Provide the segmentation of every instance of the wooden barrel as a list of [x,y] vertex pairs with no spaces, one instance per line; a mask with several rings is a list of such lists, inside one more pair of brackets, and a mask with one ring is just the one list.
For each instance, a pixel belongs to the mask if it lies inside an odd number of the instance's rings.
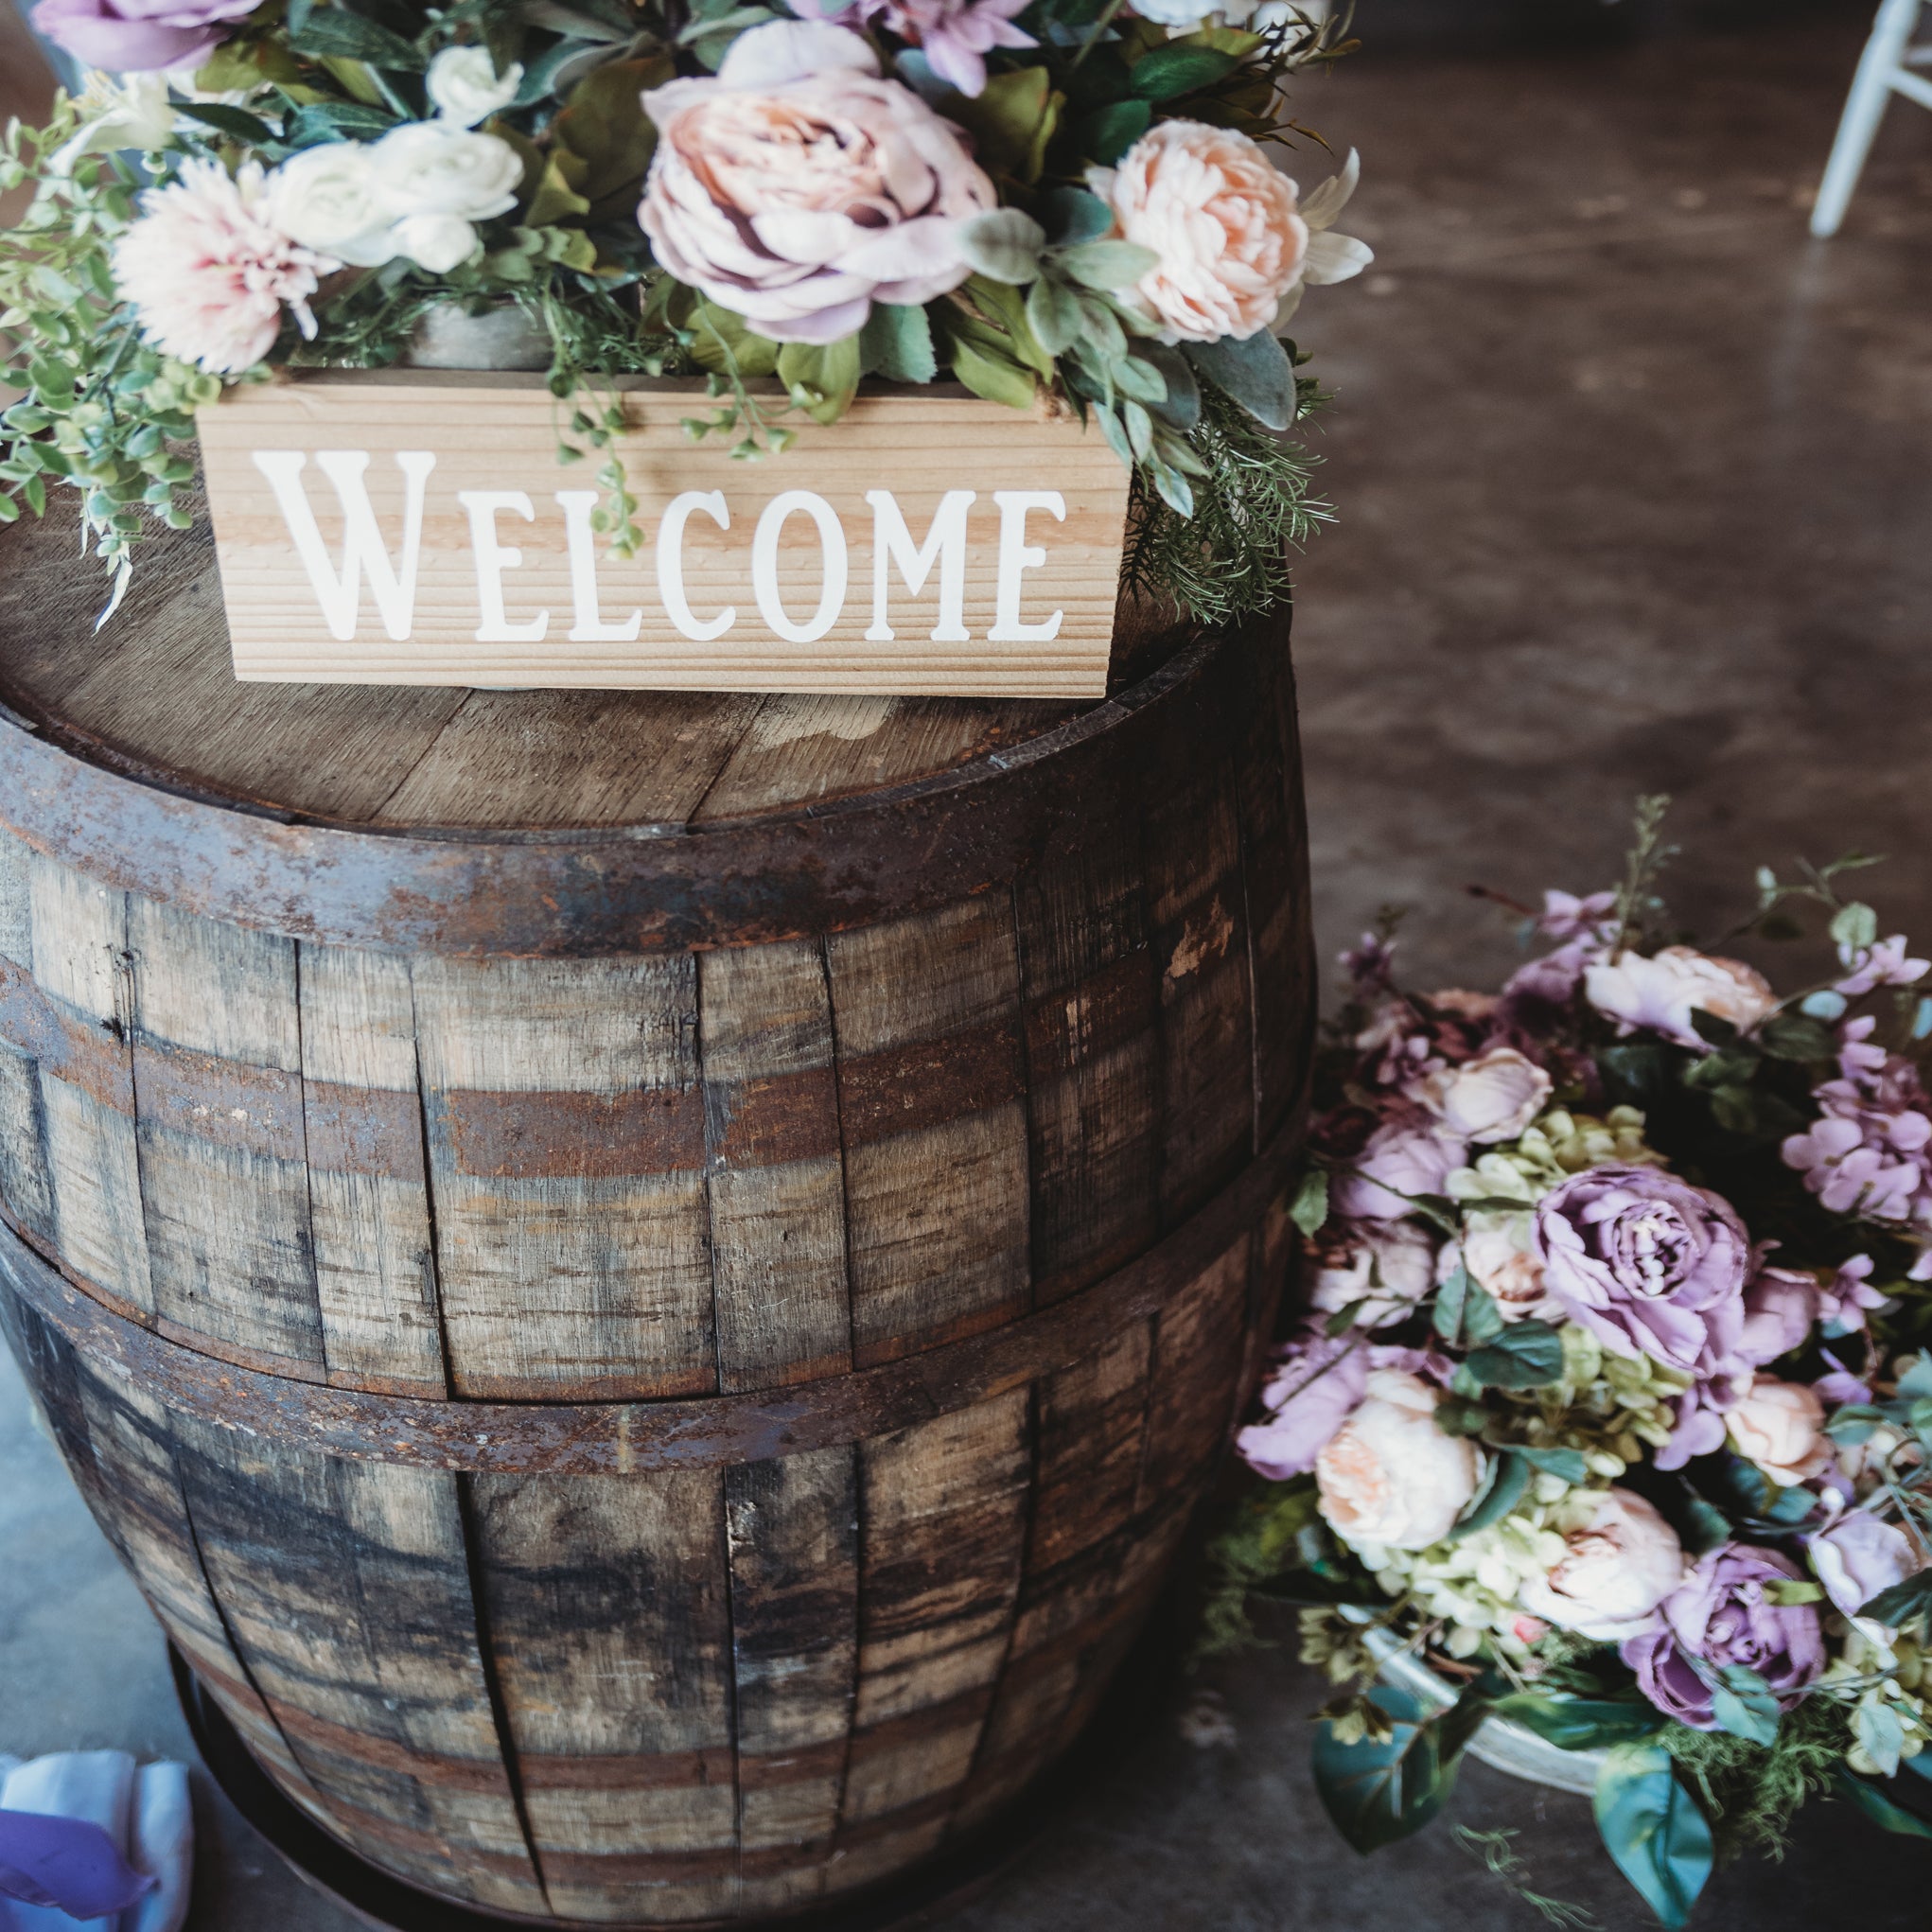
[[328,689],[233,683],[208,547],[187,536],[147,553],[126,607],[95,634],[103,583],[53,524],[0,536],[0,1302],[75,1477],[173,1640],[284,1793],[356,1852],[433,1893],[542,1923],[721,1924],[812,1906],[900,1872],[1008,1807],[1077,1734],[1133,1636],[1250,1389],[1289,1247],[1283,1188],[1303,1104],[1312,1010],[1304,839],[1286,633],[1142,636],[1100,704]]

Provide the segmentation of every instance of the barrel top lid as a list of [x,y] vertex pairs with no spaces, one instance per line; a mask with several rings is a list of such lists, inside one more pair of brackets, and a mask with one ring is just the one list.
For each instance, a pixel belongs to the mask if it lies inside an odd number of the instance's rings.
[[389,829],[718,825],[913,783],[1025,743],[1093,709],[1091,701],[554,692],[239,683],[233,677],[212,541],[204,528],[144,542],[126,603],[97,633],[93,626],[111,587],[101,566],[79,550],[72,515],[56,501],[46,518],[0,530],[0,701],[55,744],[87,761],[181,792],[334,824]]

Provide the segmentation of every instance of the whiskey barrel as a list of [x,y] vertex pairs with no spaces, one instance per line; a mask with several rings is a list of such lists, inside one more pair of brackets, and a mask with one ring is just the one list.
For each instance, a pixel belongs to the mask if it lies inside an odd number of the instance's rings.
[[1079,1732],[1134,1633],[1250,1389],[1287,1256],[1284,1185],[1302,1110],[1312,1011],[1304,837],[1285,625],[1218,637],[1125,625],[1115,695],[1079,704],[320,688],[234,683],[208,546],[187,536],[149,552],[122,612],[95,632],[103,586],[61,527],[26,525],[0,540],[0,1306],[76,1480],[173,1640],[272,1779],[318,1825],[391,1872],[441,1896],[538,1923],[729,1924],[845,1898],[968,1837],[1015,1800]]

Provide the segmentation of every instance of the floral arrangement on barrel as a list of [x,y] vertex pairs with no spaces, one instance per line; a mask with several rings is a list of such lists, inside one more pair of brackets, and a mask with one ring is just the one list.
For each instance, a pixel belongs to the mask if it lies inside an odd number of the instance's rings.
[[[1792,938],[1806,907],[1823,914],[1837,961],[1817,984],[1782,995],[1751,966],[1681,942],[1656,892],[1661,800],[1645,800],[1623,887],[1580,898],[1553,890],[1527,927],[1553,945],[1491,993],[1400,990],[1385,928],[1345,957],[1353,991],[1322,1057],[1310,1161],[1293,1210],[1305,1241],[1305,1323],[1276,1361],[1238,1450],[1260,1477],[1221,1540],[1209,1642],[1238,1642],[1255,1597],[1299,1606],[1303,1655],[1344,1689],[1320,1715],[1314,1775],[1334,1822],[1363,1852],[1416,1830],[1440,1809],[1461,1750],[1493,1712],[1565,1748],[1601,1752],[1595,1814],[1611,1854],[1667,1926],[1681,1925],[1717,1856],[1752,1842],[1776,1851],[1794,1809],[1819,1793],[1847,1800],[1886,1828],[1931,1838],[1932,1653],[1932,1026],[1931,968],[1840,887],[1857,857],[1783,882],[1765,869],[1748,933]],[[1376,1678],[1396,1651],[1426,1661],[1445,1688],[1437,1705]]]
[[15,345],[5,376],[27,392],[6,414],[0,519],[44,511],[50,485],[77,488],[100,555],[120,568],[151,519],[186,526],[193,410],[285,366],[379,367],[404,358],[431,310],[520,308],[547,353],[564,460],[600,454],[603,530],[623,555],[641,543],[617,443],[625,422],[609,377],[704,376],[711,403],[685,427],[747,459],[783,449],[800,419],[834,422],[869,375],[908,384],[949,378],[1004,405],[1070,409],[1096,422],[1137,480],[1130,582],[1168,591],[1208,621],[1268,607],[1286,590],[1284,547],[1323,515],[1289,430],[1317,399],[1294,343],[1278,336],[1307,286],[1358,273],[1370,251],[1332,228],[1357,179],[1354,160],[1305,196],[1262,145],[1307,133],[1281,108],[1282,82],[1349,50],[1344,21],[1270,0],[38,0],[34,25],[97,73],[43,131],[7,130],[0,189],[36,186],[23,224],[0,241],[0,325]]

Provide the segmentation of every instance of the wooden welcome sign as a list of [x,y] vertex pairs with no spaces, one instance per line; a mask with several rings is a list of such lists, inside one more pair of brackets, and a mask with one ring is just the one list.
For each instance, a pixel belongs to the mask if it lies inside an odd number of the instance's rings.
[[560,408],[536,375],[413,372],[320,373],[232,391],[197,419],[237,676],[245,680],[909,694],[1104,695],[1124,536],[1128,476],[1097,430],[941,389],[861,396],[834,427],[806,426],[789,450],[752,464],[687,438],[680,422],[706,407],[702,383],[641,380],[622,385],[632,425],[620,451],[646,542],[634,560],[616,559],[590,523],[602,493],[583,471],[556,461]]

